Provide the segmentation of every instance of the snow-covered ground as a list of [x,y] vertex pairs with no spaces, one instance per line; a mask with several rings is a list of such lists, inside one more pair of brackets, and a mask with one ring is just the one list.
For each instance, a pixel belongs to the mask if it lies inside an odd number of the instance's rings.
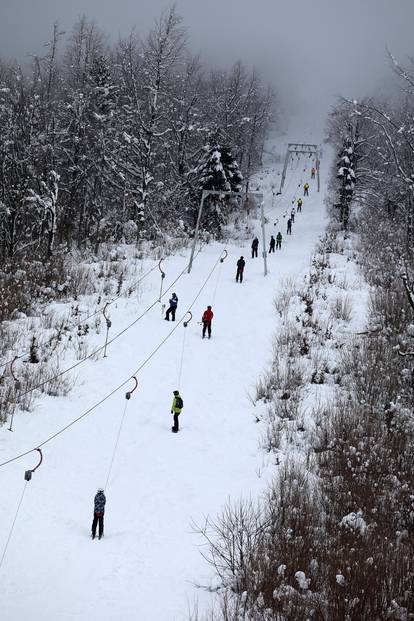
[[[207,515],[216,515],[229,497],[258,496],[271,472],[258,445],[258,431],[249,394],[253,395],[256,381],[270,361],[272,335],[278,324],[272,302],[285,276],[300,277],[309,266],[310,255],[326,224],[323,200],[330,163],[326,154],[321,164],[321,193],[316,193],[316,181],[310,180],[311,159],[303,156],[289,166],[283,195],[272,199],[272,187],[278,189],[281,170],[268,165],[251,188],[264,192],[268,239],[280,229],[284,239],[282,251],[268,256],[270,275],[263,277],[263,260],[250,258],[250,239],[244,247],[228,244],[228,258],[217,267],[192,309],[194,317],[186,330],[181,324],[139,374],[139,386],[129,402],[106,494],[105,538],[101,541],[89,539],[95,489],[105,484],[125,403],[125,390],[133,387],[132,381],[94,411],[44,447],[44,461],[27,487],[0,574],[2,596],[0,603],[0,619],[15,621],[31,618],[46,621],[128,621],[183,621],[196,599],[202,609],[210,595],[194,585],[210,585],[213,574],[200,553],[201,540],[192,530],[192,523],[202,525]],[[39,399],[34,413],[16,415],[13,433],[0,428],[0,462],[35,446],[82,413],[130,376],[167,335],[174,324],[163,321],[159,304],[108,348],[108,358],[85,362],[75,371],[79,381],[69,397]],[[35,452],[0,469],[0,554],[3,549],[24,487],[24,471],[34,466],[37,459]],[[179,297],[178,319],[184,314],[222,252],[223,245],[209,244],[199,253],[190,274],[184,273],[173,289]],[[145,281],[139,301],[121,299],[111,309],[112,331],[119,332],[159,296],[160,276],[154,271]],[[180,418],[180,434],[172,434],[170,409],[173,389],[177,389],[184,332],[186,336],[180,387],[185,406]],[[286,216],[306,179],[311,185],[310,194],[295,221],[292,236],[286,236]],[[189,255],[181,253],[164,261],[166,288],[185,267]],[[212,340],[202,340],[199,320],[208,303],[215,311]],[[242,253],[246,259],[244,283],[235,283],[236,261]],[[255,222],[256,231],[260,239],[260,222]]]

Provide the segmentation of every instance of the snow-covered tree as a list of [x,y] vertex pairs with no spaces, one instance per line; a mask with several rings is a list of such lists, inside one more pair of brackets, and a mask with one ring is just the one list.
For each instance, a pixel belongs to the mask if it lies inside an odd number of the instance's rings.
[[[232,156],[229,147],[220,145],[219,141],[215,141],[205,146],[203,159],[197,169],[198,183],[199,194],[207,190],[229,192],[240,192],[242,188],[242,183],[243,177],[241,174],[237,163]],[[211,195],[204,201],[205,213],[203,224],[217,230],[225,221],[225,205],[229,205],[229,200],[228,196]]]

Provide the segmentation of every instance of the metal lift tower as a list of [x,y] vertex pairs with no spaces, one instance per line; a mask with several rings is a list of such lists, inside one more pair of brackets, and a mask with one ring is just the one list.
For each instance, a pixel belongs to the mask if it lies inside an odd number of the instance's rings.
[[320,150],[317,144],[301,143],[288,143],[282,175],[281,180],[279,191],[279,195],[282,191],[285,180],[288,164],[292,155],[295,154],[310,154],[315,156],[315,165],[317,177],[317,191],[320,192],[320,178],[319,174],[320,162]]

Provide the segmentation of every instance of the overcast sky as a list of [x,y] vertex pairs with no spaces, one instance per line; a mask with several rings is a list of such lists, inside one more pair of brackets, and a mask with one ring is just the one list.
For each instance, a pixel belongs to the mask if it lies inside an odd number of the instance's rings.
[[[190,47],[214,64],[230,64],[239,59],[258,68],[281,91],[281,98],[290,111],[295,103],[313,119],[323,116],[337,94],[357,97],[385,83],[390,75],[386,53],[386,46],[403,61],[414,55],[414,0],[178,0],[176,4],[188,30]],[[17,57],[21,62],[29,52],[41,52],[41,44],[48,40],[53,22],[57,20],[64,31],[69,32],[76,19],[83,13],[95,20],[98,26],[114,39],[129,32],[134,25],[144,36],[162,10],[173,3],[162,0],[0,0],[0,57]]]

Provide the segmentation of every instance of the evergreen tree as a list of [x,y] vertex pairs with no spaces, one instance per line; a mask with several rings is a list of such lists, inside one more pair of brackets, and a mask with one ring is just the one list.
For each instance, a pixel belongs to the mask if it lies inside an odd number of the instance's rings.
[[[205,154],[203,160],[198,168],[199,180],[198,186],[200,192],[207,190],[229,192],[240,192],[243,178],[237,163],[232,156],[230,148],[226,146],[221,146],[216,140],[212,144],[205,147]],[[229,204],[229,197],[224,195],[222,199],[219,195],[211,195],[204,201],[205,211],[205,215],[203,225],[208,228],[212,228],[219,233],[222,224],[226,221],[223,206]]]

